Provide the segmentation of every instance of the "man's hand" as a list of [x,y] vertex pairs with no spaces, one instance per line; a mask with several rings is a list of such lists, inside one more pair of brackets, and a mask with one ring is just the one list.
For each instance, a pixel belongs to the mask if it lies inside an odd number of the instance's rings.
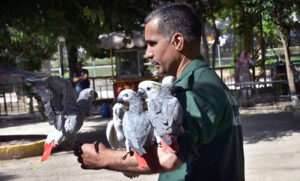
[[78,162],[81,163],[81,167],[84,169],[100,169],[105,168],[105,162],[106,158],[105,157],[107,149],[101,142],[95,142],[92,144],[77,144],[77,145],[74,150],[74,156],[75,154],[78,158]]

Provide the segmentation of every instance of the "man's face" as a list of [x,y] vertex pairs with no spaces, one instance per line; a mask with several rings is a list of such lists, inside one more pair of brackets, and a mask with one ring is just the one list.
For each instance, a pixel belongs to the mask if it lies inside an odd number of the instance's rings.
[[145,54],[145,58],[147,58],[151,59],[151,63],[153,64],[160,74],[167,75],[171,75],[176,76],[177,69],[180,62],[179,60],[180,58],[179,54],[175,49],[175,48],[172,43],[172,41],[170,41],[165,37],[161,34],[159,34],[157,30],[158,28],[158,23],[159,19],[158,18],[154,18],[146,24],[145,29],[145,39],[147,43],[147,49]]
[[81,70],[82,69],[82,65],[78,64],[77,63],[76,68],[77,70]]

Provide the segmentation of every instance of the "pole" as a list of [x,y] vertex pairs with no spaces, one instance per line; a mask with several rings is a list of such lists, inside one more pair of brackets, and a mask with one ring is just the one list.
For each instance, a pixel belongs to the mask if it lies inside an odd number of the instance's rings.
[[113,52],[111,47],[110,49],[110,53],[111,65],[112,75],[112,79],[114,79],[114,70],[113,59],[112,55],[113,57]]
[[220,51],[220,47],[221,46],[217,45],[218,50],[218,54],[219,64],[219,68],[221,66],[221,62]]
[[96,77],[95,63],[95,58],[93,56],[92,59],[93,65],[94,77]]
[[63,44],[61,41],[58,46],[59,50],[59,55],[60,69],[60,74],[63,78],[64,77],[64,73],[63,58]]

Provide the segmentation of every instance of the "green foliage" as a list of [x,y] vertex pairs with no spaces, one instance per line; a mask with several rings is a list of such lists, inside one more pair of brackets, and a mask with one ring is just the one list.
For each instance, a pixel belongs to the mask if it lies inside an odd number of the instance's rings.
[[[24,58],[24,64],[28,64],[32,58],[41,55],[40,60],[44,59],[49,57],[36,52],[38,48],[43,48],[44,53],[48,55],[50,47],[55,47],[58,36],[62,36],[66,39],[66,44],[68,48],[81,46],[85,48],[89,56],[100,57],[104,57],[108,54],[98,48],[100,43],[97,37],[101,34],[116,31],[125,31],[129,36],[133,30],[142,29],[141,25],[145,16],[151,9],[152,2],[148,0],[134,1],[119,1],[115,0],[105,1],[91,1],[69,0],[59,1],[61,0],[46,0],[42,1],[34,0],[27,0],[21,1],[13,0],[7,1],[0,1],[0,31],[1,35],[0,40],[0,52],[2,59],[9,60],[11,65],[16,65],[16,56],[21,57],[22,62]],[[26,41],[26,48],[22,47],[19,52],[15,52],[11,58],[7,57],[14,51],[19,47],[25,45]],[[39,69],[37,67],[33,69]],[[46,39],[49,41],[44,41]]]
[[15,28],[6,26],[6,28],[4,28],[0,31],[1,35],[0,42],[0,64],[2,65],[15,66],[27,70],[32,71],[41,69],[41,62],[44,60],[50,59],[55,51],[57,51],[56,47],[56,43],[52,41],[49,38],[36,33],[29,33],[20,31]]
[[280,39],[278,30],[275,24],[271,21],[269,21],[263,20],[263,34],[264,32],[263,36],[265,40],[265,42],[271,44],[269,43],[274,43],[278,42],[279,38]]

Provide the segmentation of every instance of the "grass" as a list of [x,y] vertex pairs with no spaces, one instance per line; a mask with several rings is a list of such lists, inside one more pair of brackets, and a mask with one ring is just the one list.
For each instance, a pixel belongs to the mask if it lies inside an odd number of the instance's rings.
[[[88,68],[90,78],[91,77],[101,77],[112,76],[111,67],[97,67],[96,69],[95,67],[96,76],[94,73],[94,69],[92,68]],[[69,77],[69,73],[70,72],[66,71],[64,73],[64,78],[68,79]],[[52,72],[52,75],[56,75],[59,76],[59,72]]]

